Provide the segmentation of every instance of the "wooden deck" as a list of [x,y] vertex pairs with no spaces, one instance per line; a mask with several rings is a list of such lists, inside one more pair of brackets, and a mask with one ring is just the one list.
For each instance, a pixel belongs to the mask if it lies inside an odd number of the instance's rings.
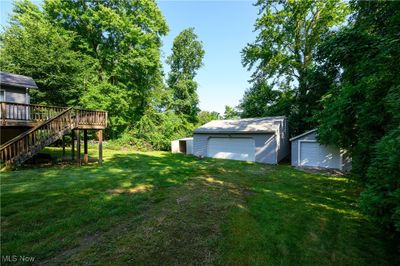
[[[19,165],[36,154],[46,146],[60,139],[64,140],[64,135],[72,133],[73,140],[76,134],[77,144],[77,159],[79,164],[81,163],[80,152],[80,130],[83,130],[84,136],[84,158],[87,162],[87,130],[96,130],[99,141],[99,163],[101,163],[102,157],[102,130],[107,127],[107,112],[98,110],[91,110],[69,107],[62,107],[4,102],[0,102],[0,118],[1,122],[0,127],[2,130],[11,128],[24,127],[28,128],[26,131],[7,141],[0,146],[0,161],[5,164],[14,165]],[[74,157],[74,145],[72,145],[72,153]]]
[[[1,127],[34,127],[50,119],[63,111],[67,110],[67,107],[62,107],[33,104],[26,104],[6,102],[0,102],[0,115]],[[107,112],[98,110],[93,110],[73,108],[73,115],[76,119],[75,128],[84,129],[105,129],[107,126]]]

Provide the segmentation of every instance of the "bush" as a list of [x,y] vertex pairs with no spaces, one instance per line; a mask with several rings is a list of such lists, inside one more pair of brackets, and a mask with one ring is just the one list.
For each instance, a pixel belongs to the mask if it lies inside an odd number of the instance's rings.
[[125,147],[131,147],[137,150],[145,151],[152,150],[170,150],[172,140],[184,137],[191,136],[194,126],[183,118],[170,111],[160,113],[153,110],[148,110],[142,118],[136,123],[134,128],[125,131],[119,139],[113,140],[108,143],[107,146],[112,149],[120,149]]
[[391,131],[384,137],[381,139],[375,147],[375,153],[367,173],[367,180],[366,189],[361,193],[360,202],[362,209],[376,221],[391,231],[395,232],[395,234],[400,235],[400,127]]

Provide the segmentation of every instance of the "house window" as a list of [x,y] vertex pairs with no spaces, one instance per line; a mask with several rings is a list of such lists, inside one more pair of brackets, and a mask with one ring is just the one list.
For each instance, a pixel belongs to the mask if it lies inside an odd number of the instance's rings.
[[5,91],[4,90],[0,90],[0,101],[5,101]]

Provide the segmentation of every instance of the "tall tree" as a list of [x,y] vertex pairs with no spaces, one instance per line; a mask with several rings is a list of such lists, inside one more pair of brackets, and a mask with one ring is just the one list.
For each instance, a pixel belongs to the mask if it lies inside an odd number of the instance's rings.
[[270,116],[279,114],[289,116],[292,108],[293,102],[293,92],[289,90],[282,91],[273,89],[273,87],[263,80],[253,83],[253,86],[245,92],[239,106],[240,110],[240,116],[244,118],[257,117]]
[[349,150],[352,156],[353,172],[360,177],[365,186],[361,199],[361,206],[368,213],[387,228],[397,231],[400,236],[400,164],[399,160],[400,136],[400,78],[398,73],[400,58],[400,2],[392,1],[352,1],[355,13],[347,27],[337,32],[332,33],[321,46],[320,53],[324,63],[334,65],[340,70],[334,78],[335,82],[330,85],[330,89],[323,99],[324,109],[319,116],[320,125],[318,130],[321,141],[325,143],[339,145]]
[[15,2],[13,11],[9,25],[5,27],[5,31],[0,36],[1,55],[0,60],[1,70],[25,75],[32,76],[38,85],[38,89],[31,89],[30,93],[32,102],[64,106],[77,104],[84,91],[84,77],[90,73],[91,66],[91,62],[90,58],[79,52],[71,49],[76,37],[74,33],[53,25],[49,22],[39,8],[28,0]]
[[224,114],[223,118],[226,119],[235,119],[239,118],[239,114],[238,110],[234,107],[233,107],[226,105],[225,108]]
[[348,12],[347,4],[339,0],[330,0],[326,1],[314,0],[287,1],[277,0],[259,0],[256,4],[260,10],[260,17],[256,20],[255,30],[259,33],[255,42],[246,46],[242,52],[243,65],[251,69],[255,68],[251,81],[263,87],[262,83],[267,83],[275,89],[285,90],[294,90],[295,101],[290,111],[292,123],[292,133],[296,134],[313,125],[309,123],[308,119],[314,109],[318,109],[318,102],[306,100],[310,97],[315,98],[312,94],[323,95],[318,90],[323,89],[310,83],[310,76],[315,64],[314,54],[323,34],[333,27],[343,23]]
[[199,69],[203,64],[204,51],[202,43],[198,40],[198,36],[194,32],[194,28],[189,28],[182,31],[174,40],[172,50],[172,54],[167,58],[167,62],[170,66],[170,71],[168,76],[167,83],[172,94],[172,100],[170,107],[179,115],[184,115],[189,121],[193,123],[197,122],[197,114],[199,110],[198,106],[197,83],[194,79]]
[[75,32],[77,36],[74,43],[74,48],[95,60],[96,75],[91,82],[93,86],[88,87],[84,96],[81,100],[85,106],[93,108],[103,108],[109,111],[112,128],[117,134],[129,127],[134,127],[136,123],[143,115],[151,103],[156,91],[162,86],[161,64],[160,57],[161,37],[168,32],[168,27],[162,14],[155,1],[151,0],[105,0],[89,1],[67,0],[45,0],[43,8],[53,24],[61,26],[67,30]]

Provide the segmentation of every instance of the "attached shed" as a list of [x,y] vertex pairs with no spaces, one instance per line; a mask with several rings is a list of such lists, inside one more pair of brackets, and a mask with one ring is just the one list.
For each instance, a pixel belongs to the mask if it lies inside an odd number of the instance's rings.
[[193,154],[193,138],[184,138],[180,139],[171,141],[171,152],[174,153]]
[[290,147],[289,146],[287,121],[285,117],[265,117],[263,118],[255,118],[235,120],[214,120],[194,130],[193,141],[193,155],[200,157],[207,157],[258,162],[272,164],[276,164],[288,155]]
[[337,169],[343,171],[349,171],[351,168],[351,159],[345,150],[332,146],[328,146],[318,143],[316,129],[309,131],[290,139],[291,143],[291,163],[293,166],[308,167],[322,168]]

